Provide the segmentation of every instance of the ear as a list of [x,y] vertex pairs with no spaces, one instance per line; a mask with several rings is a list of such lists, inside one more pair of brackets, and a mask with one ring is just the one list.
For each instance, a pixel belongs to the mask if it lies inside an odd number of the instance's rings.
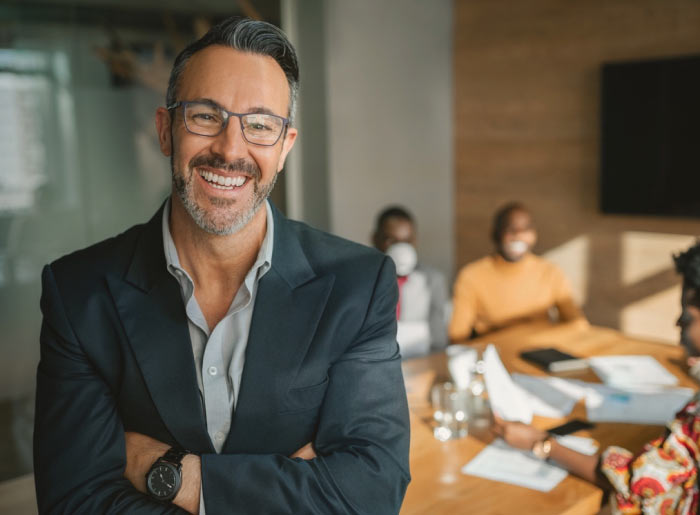
[[171,120],[171,116],[169,111],[163,107],[159,107],[156,112],[155,122],[161,151],[164,156],[172,156],[172,141]]
[[283,141],[282,148],[277,168],[277,172],[282,171],[287,156],[293,147],[298,133],[297,129],[293,128],[288,128]]

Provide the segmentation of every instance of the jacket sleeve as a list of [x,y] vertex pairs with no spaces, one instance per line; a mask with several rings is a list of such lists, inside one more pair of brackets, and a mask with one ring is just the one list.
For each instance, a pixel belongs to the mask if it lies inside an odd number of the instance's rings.
[[409,442],[409,424],[407,403],[396,340],[396,304],[398,295],[393,266],[385,260],[375,284],[372,299],[361,330],[343,356],[333,364],[329,372],[329,384],[321,410],[319,425],[314,443],[317,458],[311,460],[293,459],[280,455],[260,455],[238,454],[226,455],[206,454],[202,456],[202,485],[207,513],[219,512],[224,505],[229,512],[254,514],[261,513],[318,514],[341,513],[364,514],[387,514],[398,513],[410,478],[408,462]]
[[168,514],[187,513],[177,507],[160,504],[137,491],[123,475],[126,464],[124,431],[112,392],[90,362],[72,329],[64,308],[51,268],[47,266],[43,270],[41,306],[43,317],[40,340],[41,356],[38,368],[34,438],[34,466],[38,507],[41,514]]

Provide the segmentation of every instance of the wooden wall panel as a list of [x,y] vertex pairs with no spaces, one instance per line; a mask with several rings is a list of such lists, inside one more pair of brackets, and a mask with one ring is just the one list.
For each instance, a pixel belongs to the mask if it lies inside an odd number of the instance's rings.
[[[700,2],[693,0],[589,0],[578,2],[555,0],[454,0],[455,223],[457,268],[491,251],[488,235],[492,212],[508,200],[520,200],[532,207],[540,233],[539,251],[544,253],[582,235],[587,238],[588,260],[585,311],[593,322],[619,328],[622,310],[633,303],[673,286],[678,281],[672,273],[670,255],[667,270],[641,284],[623,285],[622,235],[629,231],[684,235],[700,234],[700,221],[643,217],[603,216],[598,210],[600,64],[604,62],[700,53]],[[670,325],[667,338],[676,338]]]

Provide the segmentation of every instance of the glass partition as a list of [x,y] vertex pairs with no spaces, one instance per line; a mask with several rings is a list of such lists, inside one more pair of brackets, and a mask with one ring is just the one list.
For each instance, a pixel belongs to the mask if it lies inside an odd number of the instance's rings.
[[[163,104],[171,63],[178,50],[218,20],[232,14],[250,14],[279,25],[279,2],[231,2],[224,0],[197,2],[200,12],[191,12],[192,2],[171,0],[167,13],[156,0],[83,2],[53,1],[4,2],[0,10],[0,329],[0,482],[31,472],[34,388],[39,352],[40,310],[40,276],[43,265],[67,253],[116,234],[151,217],[170,191],[169,160],[161,156],[154,126],[154,109]],[[284,210],[284,181],[277,181],[276,203]]]

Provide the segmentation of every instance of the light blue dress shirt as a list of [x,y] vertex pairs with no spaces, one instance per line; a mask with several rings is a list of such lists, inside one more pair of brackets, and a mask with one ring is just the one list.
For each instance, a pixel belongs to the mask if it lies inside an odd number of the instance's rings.
[[[274,222],[270,205],[266,201],[267,230],[256,259],[235,296],[226,314],[213,329],[209,327],[196,299],[194,281],[181,266],[175,245],[169,228],[170,199],[167,200],[163,215],[162,223],[164,250],[168,272],[177,279],[185,306],[200,393],[203,403],[208,433],[216,451],[221,452],[229,432],[232,415],[236,405],[245,359],[245,355],[259,279],[268,271],[271,265],[273,246]],[[200,514],[204,514],[203,500],[200,495]]]

